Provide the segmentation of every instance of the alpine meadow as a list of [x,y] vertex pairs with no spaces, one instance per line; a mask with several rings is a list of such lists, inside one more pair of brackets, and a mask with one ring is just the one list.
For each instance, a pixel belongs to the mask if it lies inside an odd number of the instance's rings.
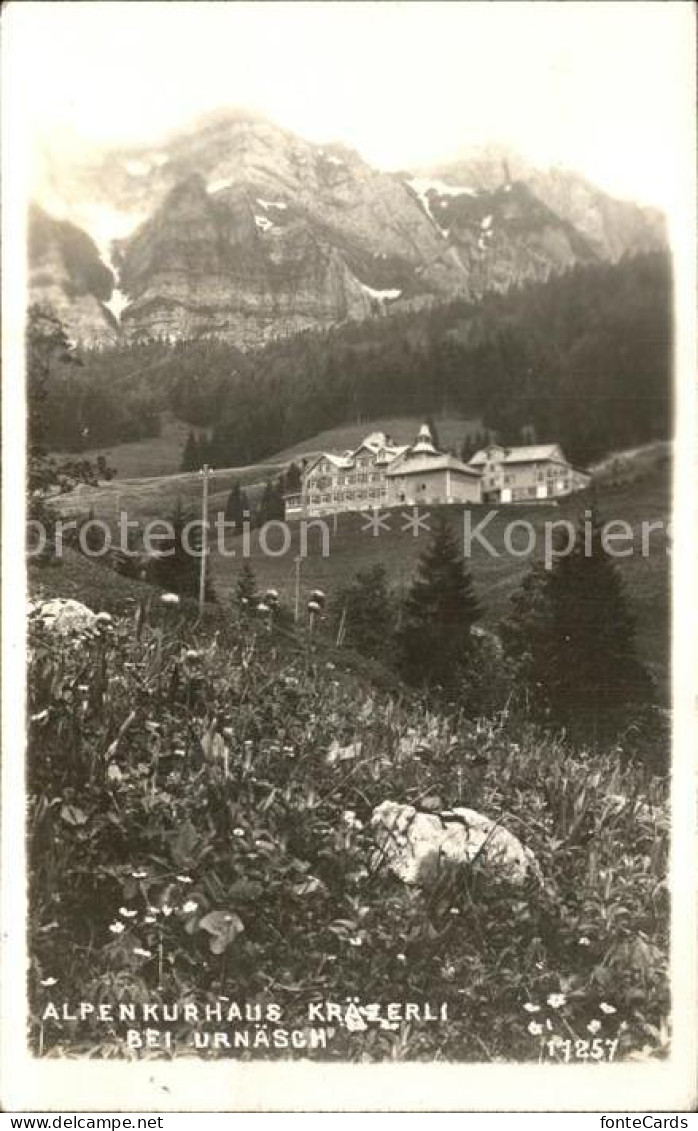
[[[99,144],[68,144],[60,130],[40,147],[27,215],[27,673],[28,1037],[31,1056],[40,1060],[397,1062],[600,1066],[667,1061],[672,1053],[669,866],[672,705],[670,618],[674,444],[674,268],[663,211],[597,177],[598,161],[536,158],[532,127],[507,79],[511,131],[479,137],[472,103],[441,99],[452,159],[430,159],[425,123],[414,109],[414,159],[380,161],[347,108],[333,139],[316,124],[294,125],[297,73],[288,78],[289,114],[276,120],[255,88],[164,121],[132,64],[145,122],[139,133],[136,111]],[[375,132],[396,145],[408,132],[388,129],[409,89],[385,55],[386,107],[375,107]],[[186,5],[210,28],[247,5]],[[541,107],[557,97],[547,61],[536,78]],[[382,5],[408,24],[412,5]],[[613,149],[602,121],[597,146]]]

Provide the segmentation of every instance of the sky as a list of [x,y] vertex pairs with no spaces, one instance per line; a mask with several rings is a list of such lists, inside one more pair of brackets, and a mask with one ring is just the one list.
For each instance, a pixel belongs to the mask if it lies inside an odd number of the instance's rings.
[[4,9],[4,54],[10,61],[9,93],[22,126],[35,141],[47,140],[63,155],[84,146],[151,142],[211,109],[228,106],[252,107],[312,141],[343,141],[384,170],[422,167],[454,159],[469,148],[492,141],[505,144],[536,163],[573,167],[616,195],[664,207],[671,203],[693,142],[693,4],[682,2],[530,2],[391,2],[196,2],[14,2]]

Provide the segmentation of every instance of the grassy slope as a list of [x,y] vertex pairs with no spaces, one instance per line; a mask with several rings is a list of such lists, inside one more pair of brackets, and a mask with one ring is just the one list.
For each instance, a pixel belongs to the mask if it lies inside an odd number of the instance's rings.
[[[105,455],[110,466],[116,469],[119,481],[174,475],[179,471],[183,450],[190,426],[164,412],[162,416],[161,434],[157,437],[126,443],[107,448],[86,449],[79,457],[93,460],[99,455]],[[380,430],[392,436],[397,443],[408,443],[414,440],[422,418],[405,416],[378,419],[361,423],[345,425],[318,433],[270,457],[267,466],[274,468],[305,457],[310,457],[322,450],[339,451],[355,446],[370,432]],[[447,447],[459,449],[467,433],[480,430],[481,421],[448,416],[436,420],[440,442]],[[68,453],[53,453],[58,458]],[[193,428],[197,433],[203,429]]]
[[[302,596],[317,586],[332,594],[360,568],[379,562],[385,565],[392,585],[399,589],[408,586],[427,535],[416,537],[403,529],[399,511],[392,513],[391,529],[376,537],[364,529],[367,519],[358,515],[344,515],[328,520],[330,555],[322,557],[319,532],[308,533],[308,557],[302,562]],[[649,557],[638,553],[617,561],[632,602],[640,650],[659,681],[667,687],[669,666],[670,566],[664,534],[660,530],[651,536]],[[495,559],[476,543],[470,564],[486,623],[493,624],[508,611],[510,597],[531,565],[530,559],[506,554],[502,538],[507,521],[529,519],[538,533],[536,548],[542,554],[542,525],[546,520],[573,519],[589,504],[589,496],[582,494],[556,507],[502,508],[487,528],[487,537],[501,553]],[[194,509],[200,500],[201,477],[187,474],[168,478],[109,484],[97,490],[87,489],[61,501],[66,511],[84,514],[91,505],[96,516],[113,521],[118,506],[140,521],[168,515],[178,495]],[[652,472],[615,488],[607,483],[599,486],[598,501],[603,520],[623,519],[632,524],[638,551],[642,520],[670,519],[670,484],[668,467],[656,466]],[[298,552],[300,530],[298,524],[291,524],[292,544],[285,555],[273,557],[261,553],[258,532],[253,532],[249,553],[260,587],[275,586],[289,605],[293,601],[295,568],[294,558]],[[230,601],[244,552],[241,538],[227,540],[224,556],[218,552],[214,539],[211,560],[214,583],[222,604]],[[271,468],[258,466],[231,472],[214,472],[211,494],[211,515],[223,508],[230,484],[236,476],[247,482],[260,482]],[[94,585],[102,567],[80,559],[81,576],[68,596],[80,595],[80,585]],[[452,507],[448,513],[462,536],[465,511]],[[121,580],[108,571],[100,582],[108,591]],[[490,507],[472,509],[473,527],[485,517]],[[273,550],[281,544],[278,531],[268,542]]]
[[[292,657],[279,639],[238,622],[231,642],[157,610],[138,640],[126,619],[104,638],[69,648],[34,629],[35,660],[30,669],[29,817],[32,894],[30,905],[30,1019],[33,1048],[58,1054],[124,1055],[122,1026],[39,1024],[46,1001],[56,998],[43,979],[56,978],[61,1000],[269,1001],[281,1003],[286,1024],[303,1026],[309,1001],[448,1002],[449,1024],[405,1023],[388,1032],[373,1023],[358,1034],[339,1024],[324,1057],[371,1060],[535,1061],[553,1056],[544,1046],[549,1034],[585,1033],[590,1018],[598,1018],[603,1040],[620,1039],[616,1059],[658,1051],[667,1001],[666,805],[663,785],[610,753],[588,758],[537,732],[425,715],[420,703],[379,693],[309,648]],[[377,863],[370,813],[385,797],[445,807],[466,804],[503,823],[533,851],[541,876],[515,892],[490,883],[478,867],[420,889],[408,888]],[[202,917],[215,911],[238,924],[222,955]],[[352,762],[331,764],[326,757],[334,742],[361,745]],[[191,1025],[174,1024],[176,1055],[191,1053]],[[532,1032],[524,1003],[532,1000],[551,1028]],[[205,745],[215,728],[226,760]],[[561,994],[562,1009],[545,1007],[550,993]],[[347,822],[347,811],[357,814],[364,827]]]

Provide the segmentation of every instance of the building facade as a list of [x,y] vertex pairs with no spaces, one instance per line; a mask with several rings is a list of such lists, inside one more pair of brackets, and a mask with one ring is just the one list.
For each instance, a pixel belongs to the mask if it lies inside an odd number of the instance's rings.
[[482,497],[485,502],[518,503],[541,501],[563,497],[588,486],[591,476],[586,472],[571,465],[566,459],[559,444],[548,444],[506,448],[499,445],[493,444],[477,452],[468,463],[470,467],[479,471],[482,477]]
[[285,497],[286,518],[314,516],[333,513],[423,503],[479,502],[481,475],[477,469],[469,467],[454,457],[435,448],[427,425],[423,425],[414,445],[396,445],[383,433],[378,432],[368,435],[357,448],[339,455],[325,452],[315,458],[302,472],[300,491]]

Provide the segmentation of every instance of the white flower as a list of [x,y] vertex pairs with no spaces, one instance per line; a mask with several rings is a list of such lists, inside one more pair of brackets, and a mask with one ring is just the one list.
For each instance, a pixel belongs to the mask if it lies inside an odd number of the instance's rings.
[[180,604],[180,597],[176,594],[171,592],[167,592],[162,594],[160,599],[162,604],[169,606],[176,606]]
[[543,1027],[539,1022],[532,1021],[528,1024],[527,1029],[531,1035],[541,1035],[543,1031]]
[[233,836],[238,838],[245,837],[245,830],[241,827],[236,827],[233,831]]
[[182,909],[183,914],[191,914],[195,912],[198,908],[198,903],[194,900],[188,900],[183,904]]
[[308,611],[313,613],[321,611],[321,605],[316,601],[310,600],[307,605]]
[[128,919],[135,918],[137,914],[137,911],[133,909],[129,909],[125,907],[120,907],[119,914],[123,917]]
[[183,875],[177,875],[176,878],[180,883],[189,884],[193,882],[189,876]]
[[101,624],[107,625],[113,623],[113,618],[108,612],[102,611],[96,615],[96,623]]
[[311,592],[311,599],[317,602],[321,602],[326,599],[326,595],[324,591],[320,589],[316,589]]
[[399,953],[395,956],[399,962],[403,963],[407,961],[406,956],[404,953]]
[[132,949],[133,954],[141,957],[148,958],[152,957],[152,952],[148,950],[138,947]]
[[279,600],[279,594],[277,590],[273,588],[271,588],[266,591],[265,595],[266,599],[273,602]]
[[260,602],[257,606],[257,611],[263,614],[269,612],[269,606],[263,602]]
[[155,917],[151,915],[148,915],[144,917],[144,923],[151,924],[155,923],[156,921]]
[[40,985],[43,987],[50,987],[56,985],[58,980],[53,977],[48,977],[40,981]]
[[161,911],[164,916],[168,917],[172,914],[173,908],[167,904],[163,904]]
[[146,878],[148,874],[147,870],[142,869],[131,872],[132,878],[141,879]]
[[460,914],[460,909],[456,907],[451,907],[450,910],[450,914],[456,916]]
[[594,1034],[598,1032],[601,1028],[601,1022],[596,1019],[592,1019],[586,1027],[588,1031]]
[[357,936],[348,940],[350,945],[354,947],[362,947],[362,941],[361,937]]
[[601,1002],[599,1007],[601,1011],[605,1014],[612,1014],[616,1013],[616,1009],[611,1005],[605,1002]]
[[30,722],[38,722],[43,721],[47,718],[49,713],[47,708],[40,712],[31,716]]
[[123,773],[117,764],[113,762],[109,764],[107,771],[107,779],[108,781],[117,783],[122,781],[123,777]]
[[566,1004],[566,999],[565,995],[558,993],[553,993],[548,996],[547,1003],[551,1008],[556,1009],[560,1008]]
[[190,661],[195,661],[199,659],[201,655],[200,651],[190,649],[185,652],[185,658]]
[[541,1007],[531,1002],[527,1002],[523,1004],[523,1009],[528,1012],[531,1013],[539,1012]]
[[583,946],[590,946],[590,940],[588,937],[584,936],[578,940],[578,945]]
[[117,935],[122,933],[125,929],[124,924],[117,921],[110,925],[109,929],[112,933]]

